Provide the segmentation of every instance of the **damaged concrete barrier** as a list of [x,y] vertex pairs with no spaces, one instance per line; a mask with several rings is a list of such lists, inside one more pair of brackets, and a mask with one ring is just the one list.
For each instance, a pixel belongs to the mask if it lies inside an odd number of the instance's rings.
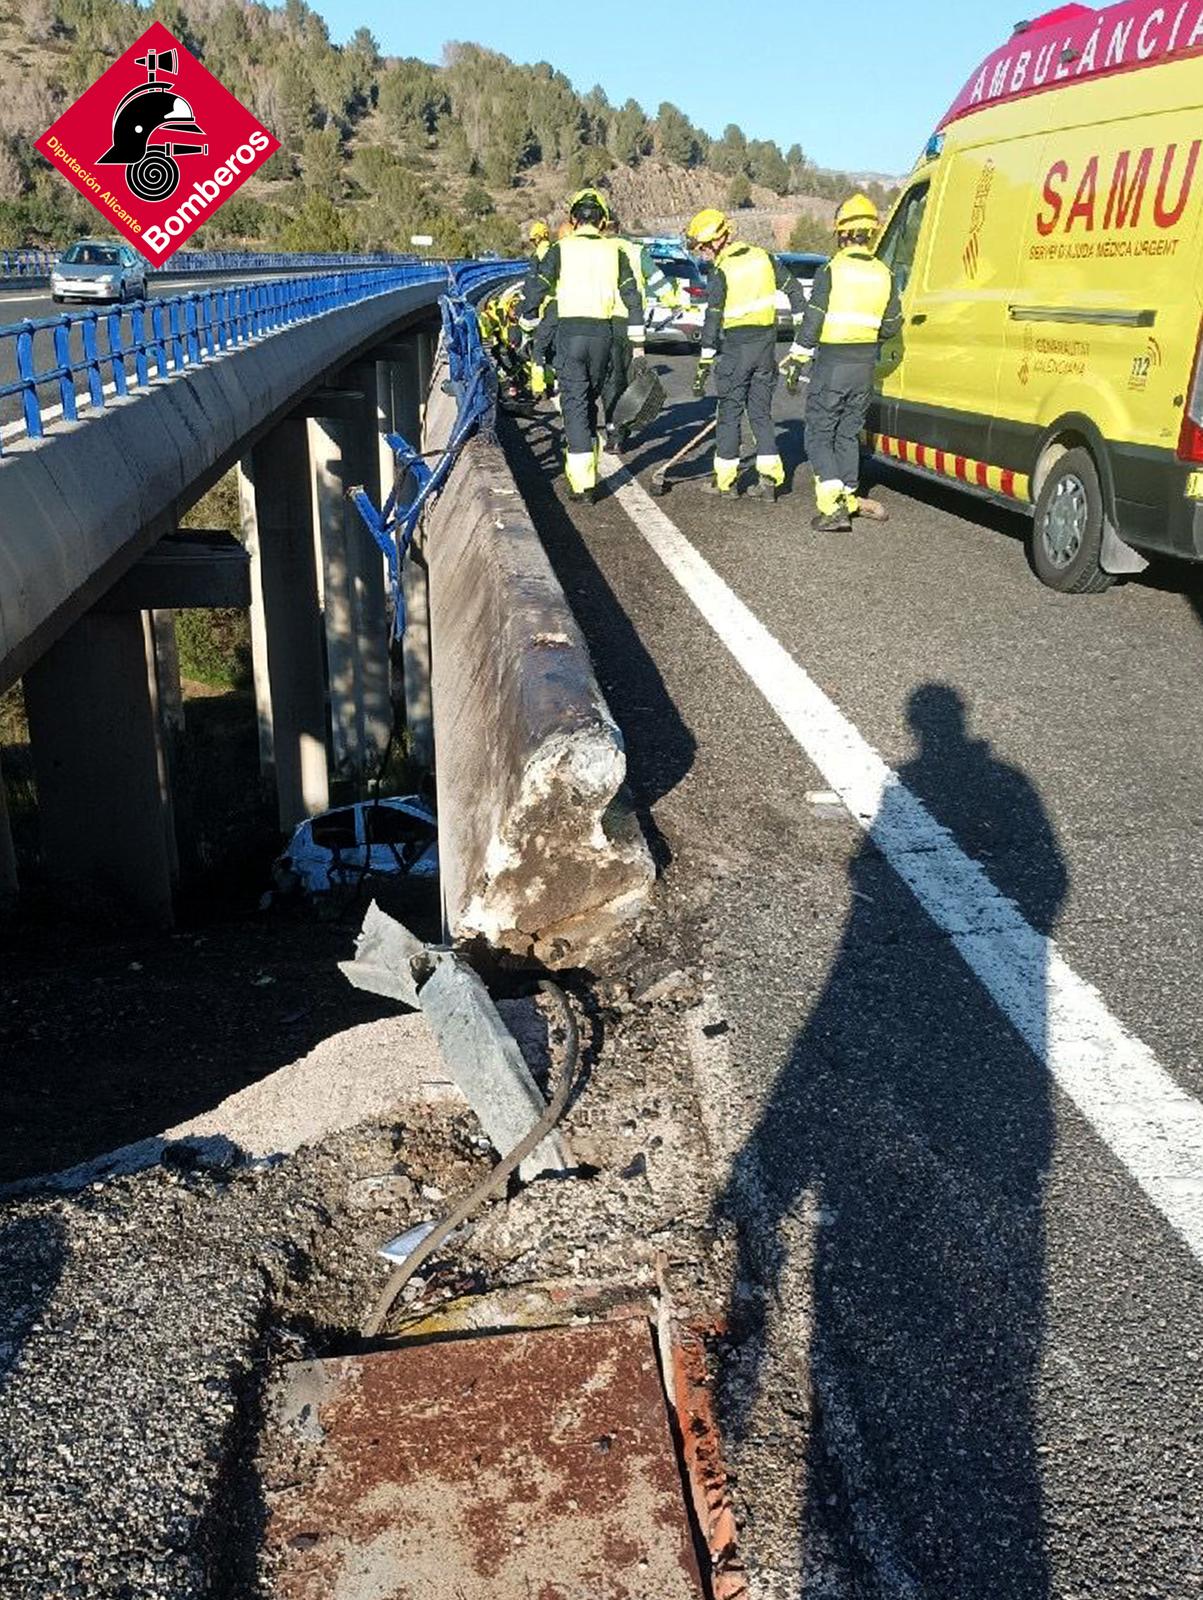
[[[600,691],[585,644],[497,442],[484,435],[471,438],[441,495],[427,514],[424,545],[429,570],[433,703],[443,891],[448,930],[456,942],[480,941],[558,967],[586,965],[619,923],[640,911],[654,878],[653,862],[623,790],[626,766],[622,736]],[[455,419],[455,398],[442,389],[448,366],[439,355],[426,414],[423,449],[445,445]]]

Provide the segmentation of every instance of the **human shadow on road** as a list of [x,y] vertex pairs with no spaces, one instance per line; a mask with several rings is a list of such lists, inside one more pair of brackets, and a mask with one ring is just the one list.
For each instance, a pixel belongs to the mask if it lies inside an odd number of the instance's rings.
[[[723,1404],[725,1424],[735,1442],[766,1425],[754,1416],[773,1396],[759,1393],[771,1366],[787,1243],[800,1229],[812,1252],[808,1453],[799,1525],[804,1596],[826,1593],[813,1551],[833,1551],[854,1575],[858,1595],[930,1600],[1040,1600],[1049,1593],[1034,1401],[1044,1322],[1044,1185],[1055,1139],[1048,1078],[1037,1051],[1024,1042],[887,862],[878,846],[914,827],[914,802],[890,789],[870,834],[850,867],[851,909],[832,970],[734,1167],[718,1211],[734,1225],[739,1258],[730,1311],[737,1359]],[[1052,931],[1067,888],[1067,869],[1034,784],[965,728],[965,706],[953,688],[929,682],[912,693],[908,710],[918,749],[899,774],[905,785],[1040,934]],[[1040,963],[1026,975],[1037,1014],[1045,1016],[1045,971]],[[780,1305],[784,1324],[806,1316],[806,1305]]]
[[540,421],[520,430],[507,418],[500,427],[517,483],[540,534],[544,548],[583,633],[608,704],[624,735],[628,777],[639,819],[659,870],[666,868],[672,852],[655,824],[652,806],[681,782],[693,765],[697,740],[679,713],[653,657],[575,523],[555,494],[551,479],[559,464],[559,440]]

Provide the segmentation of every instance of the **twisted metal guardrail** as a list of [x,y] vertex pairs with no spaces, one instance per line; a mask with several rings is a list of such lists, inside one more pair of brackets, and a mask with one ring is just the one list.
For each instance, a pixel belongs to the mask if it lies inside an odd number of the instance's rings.
[[385,435],[396,461],[394,485],[379,511],[361,486],[349,492],[364,522],[385,558],[392,605],[392,638],[400,638],[405,629],[406,618],[402,572],[423,508],[445,483],[467,438],[494,415],[497,393],[496,371],[482,344],[476,312],[468,297],[486,282],[505,276],[512,278],[526,263],[480,263],[459,273],[454,294],[440,298],[444,344],[449,364],[449,381],[457,401],[457,415],[447,444],[431,468],[422,453],[398,433]]
[[[0,403],[18,396],[22,418],[0,429],[0,454],[13,437],[43,438],[52,416],[78,421],[81,405],[99,411],[113,395],[120,397],[161,378],[312,317],[400,288],[423,283],[446,282],[464,294],[491,277],[511,274],[522,264],[498,262],[462,262],[453,264],[409,263],[210,288],[103,310],[68,311],[49,319],[29,319],[0,329],[0,363],[9,367],[8,351],[15,357],[16,378],[0,384]],[[38,348],[50,342],[53,355],[48,365],[39,365]],[[46,399],[47,391],[57,396],[57,404]]]

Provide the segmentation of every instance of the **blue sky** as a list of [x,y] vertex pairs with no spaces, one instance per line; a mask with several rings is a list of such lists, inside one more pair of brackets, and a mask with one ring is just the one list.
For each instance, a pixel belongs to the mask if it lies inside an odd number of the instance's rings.
[[[816,4],[772,0],[759,11],[740,0],[661,0],[658,5],[609,0],[597,7],[575,1],[460,0],[453,6],[400,6],[380,0],[311,0],[340,43],[363,24],[371,28],[384,51],[438,61],[447,39],[472,40],[521,61],[548,60],[583,92],[598,82],[617,103],[632,95],[650,112],[664,99],[678,104],[697,124],[717,134],[728,121],[738,123],[749,137],[774,138],[784,149],[796,141],[822,166],[903,174],[976,63],[1006,39],[1023,6],[924,0],[832,0]],[[590,13],[601,19],[596,30],[585,25]],[[1037,2],[1026,15],[1050,8]]]

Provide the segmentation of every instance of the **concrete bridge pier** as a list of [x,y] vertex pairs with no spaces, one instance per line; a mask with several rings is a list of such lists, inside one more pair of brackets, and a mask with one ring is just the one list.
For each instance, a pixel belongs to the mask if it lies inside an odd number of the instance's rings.
[[239,463],[239,487],[244,540],[250,557],[252,657],[259,722],[261,767],[275,778],[280,829],[286,833],[307,817],[328,808],[329,802],[324,644],[316,562],[312,480],[307,422],[295,416],[278,423]]
[[[363,426],[362,406],[357,415],[318,414],[308,418],[308,440],[313,486],[317,557],[325,635],[333,768],[337,775],[352,778],[359,792],[384,751],[392,723],[384,579],[381,557],[353,503],[347,497],[347,488],[364,481],[373,465],[372,433]],[[318,410],[333,411],[331,403],[318,401]]]
[[[426,566],[419,534],[403,567],[402,578],[406,612],[406,630],[403,642],[403,695],[411,756],[427,770],[434,766],[431,690],[430,625]],[[385,408],[389,426],[417,448],[422,438],[427,396],[431,376],[435,335],[429,326],[414,329],[407,338],[382,347],[377,351],[378,412],[382,420],[381,470],[389,472],[386,487],[392,482],[393,454],[383,442]]]
[[161,728],[154,638],[149,613],[142,611],[91,612],[78,620],[28,670],[23,681],[36,783],[45,876],[64,885],[93,884],[145,919],[158,927],[171,925],[176,858],[169,782]]

